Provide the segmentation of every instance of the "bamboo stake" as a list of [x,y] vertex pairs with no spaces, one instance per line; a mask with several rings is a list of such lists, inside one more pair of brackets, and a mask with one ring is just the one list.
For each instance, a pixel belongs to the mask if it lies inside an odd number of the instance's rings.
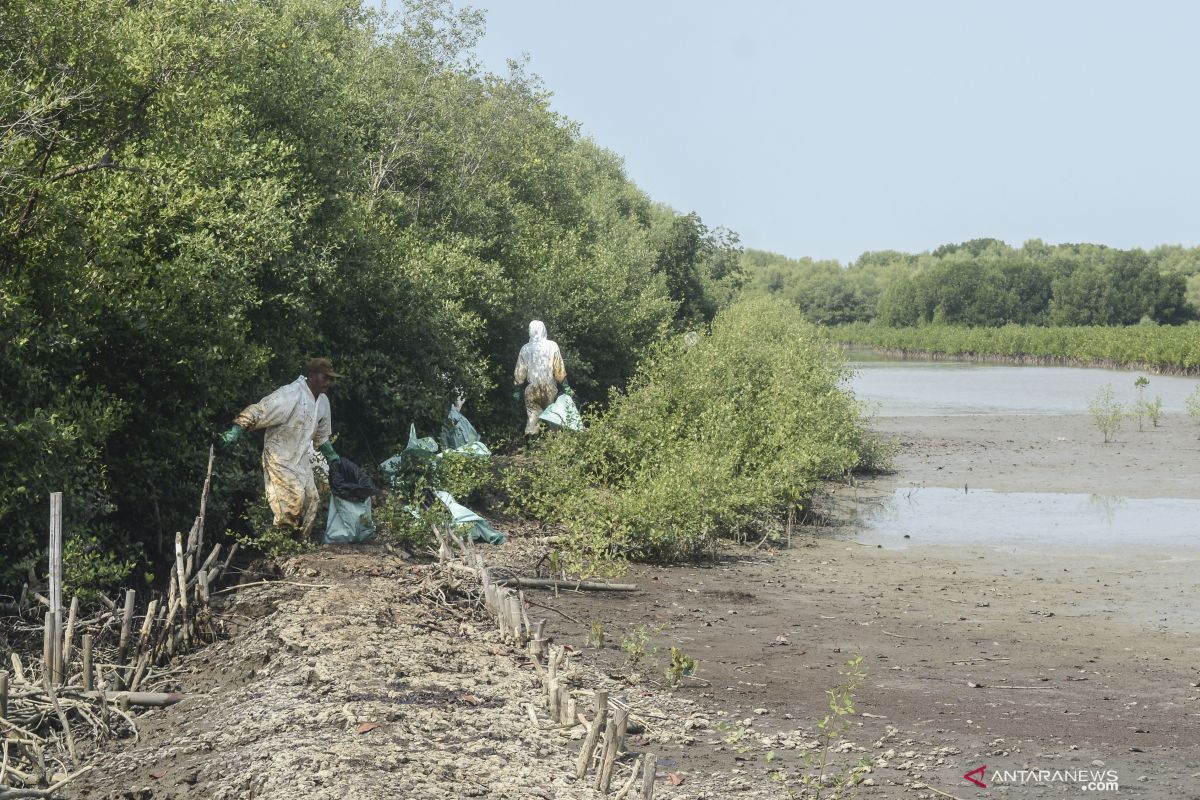
[[643,773],[642,800],[652,800],[653,797],[657,765],[655,753],[646,753],[643,764]]
[[62,554],[63,550],[62,531],[62,492],[55,492],[50,495],[49,565],[49,588],[50,610],[53,616],[53,623],[50,627],[51,645],[50,657],[47,663],[51,681],[57,683],[62,669],[62,645],[61,641],[62,625]]
[[129,684],[129,691],[133,691],[137,690],[149,666],[150,656],[150,652],[142,652],[139,656],[133,671],[133,676]]
[[158,604],[158,599],[156,598],[150,601],[138,638],[138,651],[143,651],[147,649],[150,642]]
[[633,787],[641,769],[642,759],[639,757],[634,763],[632,770],[627,781],[617,793],[613,800],[623,800]]
[[188,622],[187,581],[183,557],[182,534],[177,531],[175,544],[178,596],[181,609],[181,626],[183,634],[183,642],[185,646],[190,646],[189,626]]
[[225,559],[212,582],[218,582],[223,576],[228,569],[239,548],[239,544],[235,543],[231,547]]
[[206,516],[206,512],[207,500],[209,495],[215,454],[215,446],[210,445],[205,480],[202,489],[199,508],[198,526],[198,540],[197,545],[198,551],[202,549],[204,537],[204,524]]
[[564,688],[563,690],[566,694],[565,710],[562,721],[565,724],[570,723],[572,726],[577,724],[577,701],[570,693],[569,689]]
[[54,635],[54,616],[52,611],[47,611],[44,615],[43,646],[43,674],[49,675],[53,676],[55,671],[53,662],[54,654],[54,646],[53,641]]
[[63,640],[61,665],[62,669],[61,682],[65,682],[68,677],[70,661],[73,647],[74,630],[76,624],[79,607],[79,600],[78,596],[73,596],[69,612],[66,630]]
[[192,570],[196,553],[198,532],[198,526],[200,521],[199,517],[195,517],[186,541],[186,546],[183,551],[185,556],[184,561],[185,566],[184,573],[184,578],[190,578],[192,574]]
[[78,757],[70,724],[53,688],[53,684],[48,675],[43,675],[43,685],[63,729],[67,741],[68,751],[74,767],[78,767]]
[[93,687],[92,644],[93,646],[93,638],[91,634],[84,634],[82,638],[83,684],[84,691],[91,691]]
[[128,656],[134,608],[136,597],[136,590],[127,590],[122,618],[116,663],[117,668],[116,673],[117,689],[124,688],[125,682],[124,668]]
[[519,590],[518,589],[517,596],[519,602],[518,606],[527,635],[532,635],[532,627],[526,610],[527,604],[523,591]]
[[17,683],[23,684],[27,683],[23,670],[22,662],[19,655],[15,652],[11,652],[10,655],[10,660],[13,666],[13,675]]
[[594,752],[607,717],[608,709],[608,692],[603,690],[596,690],[594,694],[594,705],[595,711],[591,724],[576,762],[575,773],[576,779],[581,779],[585,776],[593,758]]
[[543,618],[534,626],[532,636],[529,645],[529,652],[535,663],[545,655],[545,647],[544,630],[547,620]]
[[215,575],[213,567],[221,549],[221,544],[217,543],[213,547],[209,555],[201,565],[197,574],[190,579],[191,583],[196,583],[199,578],[199,572],[207,572],[211,575]]
[[628,713],[627,709],[619,707],[615,710],[614,718],[609,723],[605,731],[605,741],[604,756],[597,774],[595,788],[607,796],[609,792],[614,764],[621,744],[624,738],[627,724]]

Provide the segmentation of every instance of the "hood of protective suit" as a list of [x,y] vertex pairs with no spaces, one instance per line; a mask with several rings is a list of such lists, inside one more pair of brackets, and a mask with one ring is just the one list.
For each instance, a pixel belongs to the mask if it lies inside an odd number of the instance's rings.
[[535,344],[544,340],[547,338],[546,328],[543,322],[539,320],[534,320],[529,323],[529,343]]

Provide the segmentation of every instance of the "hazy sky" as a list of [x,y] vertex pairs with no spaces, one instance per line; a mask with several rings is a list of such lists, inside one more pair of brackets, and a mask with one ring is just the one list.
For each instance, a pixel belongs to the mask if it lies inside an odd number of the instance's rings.
[[477,51],[488,69],[503,73],[507,59],[529,54],[530,68],[554,94],[553,109],[578,122],[597,143],[623,156],[629,176],[654,199],[740,233],[744,245],[790,255],[851,260],[866,250],[924,251],[945,243],[990,236],[1018,245],[1031,237],[1056,242],[1095,242],[1123,248],[1200,243],[1200,46],[1200,3],[1037,0],[864,2],[649,0],[479,0],[468,4],[487,11],[487,34]]

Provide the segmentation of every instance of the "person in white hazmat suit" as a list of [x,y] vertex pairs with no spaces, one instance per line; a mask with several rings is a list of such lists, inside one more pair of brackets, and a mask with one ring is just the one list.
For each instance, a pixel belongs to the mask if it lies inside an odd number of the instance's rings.
[[529,323],[529,341],[521,348],[514,373],[514,399],[519,401],[521,397],[521,386],[527,383],[524,390],[524,402],[527,415],[526,434],[533,435],[539,433],[539,415],[558,397],[558,383],[562,383],[563,391],[569,394],[574,394],[566,380],[567,374],[558,344],[548,339],[544,323],[537,319]]
[[234,419],[234,425],[220,437],[225,446],[234,444],[245,431],[264,429],[263,467],[266,497],[273,512],[275,526],[293,529],[306,538],[313,529],[319,501],[310,458],[313,448],[319,449],[330,463],[339,459],[329,440],[331,433],[331,410],[326,392],[338,375],[327,358],[316,358],[307,363],[304,374],[241,411]]

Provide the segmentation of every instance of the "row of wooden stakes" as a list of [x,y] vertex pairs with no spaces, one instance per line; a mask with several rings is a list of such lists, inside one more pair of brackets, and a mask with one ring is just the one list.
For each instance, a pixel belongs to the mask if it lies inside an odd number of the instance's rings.
[[[592,786],[607,798],[613,789],[614,770],[619,753],[623,752],[629,721],[629,709],[602,690],[593,691],[593,713],[590,721],[578,710],[578,704],[569,687],[567,677],[572,674],[566,647],[549,645],[545,637],[545,618],[530,626],[523,592],[502,586],[493,579],[482,557],[467,539],[461,539],[452,531],[439,526],[434,528],[439,540],[439,552],[443,562],[455,557],[451,542],[461,555],[461,563],[453,565],[474,575],[482,586],[485,607],[496,620],[502,638],[519,648],[525,648],[541,678],[547,709],[552,720],[565,728],[581,723],[588,730],[575,763],[574,773],[577,780],[585,780],[594,767]],[[631,773],[614,795],[614,800],[625,800],[641,777],[641,800],[651,800],[654,792],[657,766],[656,754],[644,753],[634,764]],[[528,706],[530,717],[537,724],[533,708]]]

